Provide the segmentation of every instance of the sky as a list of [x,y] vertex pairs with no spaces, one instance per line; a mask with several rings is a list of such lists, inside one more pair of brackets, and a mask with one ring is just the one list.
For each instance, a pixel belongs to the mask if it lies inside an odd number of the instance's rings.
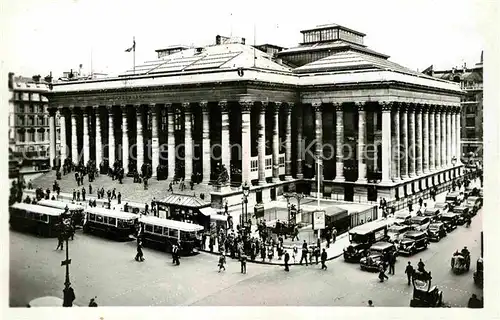
[[314,27],[321,24],[336,23],[366,34],[364,42],[370,49],[389,55],[390,60],[415,70],[422,70],[431,65],[438,69],[462,66],[465,61],[469,67],[479,62],[481,51],[485,49],[485,31],[491,29],[491,14],[493,0],[343,0],[274,1],[270,0],[231,1],[223,0],[198,1],[146,0],[2,0],[3,48],[7,48],[0,56],[6,68],[18,75],[31,76],[35,74],[46,76],[52,71],[55,78],[61,76],[63,71],[75,70],[82,63],[84,71],[104,72],[113,76],[133,67],[133,54],[124,51],[132,45],[132,38],[136,38],[136,64],[156,58],[155,49],[177,44],[192,45],[203,45],[214,44],[216,34],[245,37],[249,44],[270,43],[292,48],[302,41],[300,30]]

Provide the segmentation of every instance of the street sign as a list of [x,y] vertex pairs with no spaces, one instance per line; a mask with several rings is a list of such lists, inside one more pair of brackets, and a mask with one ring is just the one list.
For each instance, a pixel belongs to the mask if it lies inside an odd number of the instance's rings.
[[71,264],[71,259],[66,260],[62,261],[61,262],[61,266],[63,266]]
[[325,229],[325,211],[323,210],[318,210],[313,212],[313,230],[316,230]]

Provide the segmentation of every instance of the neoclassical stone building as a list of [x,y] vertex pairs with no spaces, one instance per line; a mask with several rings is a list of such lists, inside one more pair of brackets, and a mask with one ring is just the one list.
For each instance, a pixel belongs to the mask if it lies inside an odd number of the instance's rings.
[[[195,174],[201,175],[202,183],[209,183],[217,178],[215,170],[221,163],[229,169],[232,189],[214,190],[212,199],[228,198],[233,204],[241,201],[241,182],[251,183],[250,204],[272,200],[285,190],[296,188],[303,192],[316,194],[316,177],[320,175],[322,196],[329,198],[350,201],[375,201],[382,196],[389,200],[415,193],[446,181],[460,174],[459,150],[460,106],[461,89],[458,85],[413,71],[389,61],[387,56],[367,48],[363,43],[364,34],[338,25],[329,25],[303,31],[303,42],[298,47],[286,49],[271,45],[274,54],[265,53],[266,45],[256,48],[242,43],[226,43],[200,48],[180,48],[157,60],[147,62],[119,76],[102,79],[53,83],[49,97],[51,121],[58,115],[61,119],[61,158],[70,157],[75,163],[81,153],[85,162],[90,158],[96,161],[122,159],[126,172],[149,161],[154,169],[159,165],[168,165],[168,178],[183,177],[188,180]],[[320,173],[316,172],[317,158],[320,164]]]

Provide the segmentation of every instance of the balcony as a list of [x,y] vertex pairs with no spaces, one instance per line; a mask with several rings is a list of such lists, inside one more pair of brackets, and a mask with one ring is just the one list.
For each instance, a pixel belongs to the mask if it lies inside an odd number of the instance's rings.
[[470,91],[479,90],[483,90],[483,84],[481,83],[475,83],[477,84],[467,85],[461,85],[461,89],[463,90]]

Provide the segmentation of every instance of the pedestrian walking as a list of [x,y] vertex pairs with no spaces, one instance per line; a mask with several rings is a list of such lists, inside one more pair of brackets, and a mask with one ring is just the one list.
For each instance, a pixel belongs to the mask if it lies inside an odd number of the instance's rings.
[[302,251],[301,258],[299,262],[302,266],[302,261],[305,260],[306,264],[307,267],[308,265],[308,261],[307,257],[308,249],[306,240],[304,240],[302,247]]
[[93,297],[95,298],[91,298],[89,303],[88,307],[98,307],[98,304],[96,302],[97,297]]
[[122,197],[121,192],[118,192],[117,198],[118,204],[121,204],[121,199]]
[[267,251],[269,261],[271,261],[274,255],[274,249],[272,245],[269,245]]
[[409,212],[412,212],[413,210],[413,204],[411,200],[408,201],[408,206]]
[[294,244],[293,248],[293,252],[292,257],[294,261],[294,263],[296,263],[296,259],[298,256],[298,247]]
[[173,185],[171,181],[169,184],[168,191],[173,193]]
[[225,271],[226,271],[224,264],[226,263],[226,258],[223,252],[222,251],[219,257],[219,260],[218,265],[219,269],[218,272],[220,273],[222,269]]
[[422,260],[423,259],[419,259],[419,261],[417,265],[417,267],[418,271],[423,272],[425,272],[425,265]]
[[64,244],[63,240],[64,240],[63,236],[62,231],[61,231],[58,236],[58,245],[56,249],[57,251],[60,247],[60,250],[63,250],[64,248]]
[[92,194],[92,186],[89,182],[89,194]]
[[395,267],[396,257],[394,253],[390,253],[388,257],[389,269],[389,274],[395,275]]
[[411,281],[414,271],[413,265],[412,267],[410,260],[409,262],[408,260],[408,265],[406,266],[405,273],[407,277],[408,281],[408,285],[410,285]]
[[372,300],[368,300],[368,307],[374,307],[373,302]]
[[241,271],[241,273],[246,274],[246,267],[247,257],[243,249],[240,255]]
[[139,262],[141,262],[145,260],[143,256],[142,246],[142,242],[140,239],[137,244],[137,253],[135,257],[135,260]]
[[333,228],[332,233],[332,242],[335,243],[336,241],[337,233],[337,229],[335,228]]
[[73,194],[72,201],[75,201],[76,199],[76,191],[77,190],[73,189]]
[[320,251],[320,247],[318,246],[317,245],[314,249],[313,256],[314,254],[316,265],[319,264],[318,258],[319,259],[321,254]]
[[82,189],[82,201],[86,201],[85,195],[86,197],[86,190],[84,186]]
[[176,265],[180,265],[179,247],[178,245],[174,245],[173,251],[172,255],[173,253],[173,263]]
[[290,256],[288,252],[289,251],[285,251],[284,260],[285,271],[289,272],[289,264]]
[[383,266],[380,266],[379,271],[379,277],[378,275],[380,282],[384,282],[384,279],[389,279],[387,275],[385,274],[385,270]]
[[321,269],[327,270],[326,262],[327,258],[327,253],[324,247],[323,250],[321,254]]

